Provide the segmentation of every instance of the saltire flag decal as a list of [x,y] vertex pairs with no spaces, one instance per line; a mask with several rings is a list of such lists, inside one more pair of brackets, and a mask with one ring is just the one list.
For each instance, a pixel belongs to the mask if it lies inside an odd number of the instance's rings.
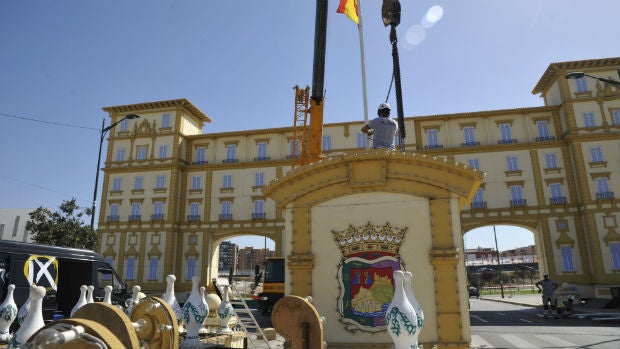
[[351,20],[357,24],[359,24],[358,9],[358,5],[357,0],[340,0],[340,2],[339,6],[337,10],[337,13],[343,13],[348,16]]

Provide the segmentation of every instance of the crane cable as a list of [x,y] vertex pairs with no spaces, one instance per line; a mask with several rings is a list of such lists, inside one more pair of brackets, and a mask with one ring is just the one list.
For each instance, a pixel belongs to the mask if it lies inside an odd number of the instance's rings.
[[401,8],[399,0],[384,0],[382,7],[382,14],[384,25],[386,26],[390,25],[391,28],[389,38],[392,45],[393,70],[392,77],[386,98],[386,102],[390,95],[392,84],[395,83],[395,87],[397,110],[398,133],[399,141],[398,148],[401,150],[405,150],[405,144],[404,140],[406,135],[402,97],[401,81],[400,70],[399,55],[398,53],[396,27],[400,22],[400,18]]

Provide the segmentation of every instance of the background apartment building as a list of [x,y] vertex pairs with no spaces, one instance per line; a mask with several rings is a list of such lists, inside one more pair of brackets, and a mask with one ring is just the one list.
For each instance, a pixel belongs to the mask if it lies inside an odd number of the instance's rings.
[[[555,280],[579,285],[585,295],[607,296],[611,285],[620,285],[620,236],[617,232],[620,209],[614,195],[620,185],[620,88],[588,77],[572,80],[565,79],[567,72],[582,71],[597,77],[618,79],[619,58],[551,63],[532,92],[544,98],[544,106],[438,115],[409,117],[405,121],[407,132],[405,151],[459,162],[486,172],[485,180],[468,207],[460,213],[463,233],[480,226],[504,223],[527,228],[534,234],[541,271],[549,271]],[[104,108],[114,122],[131,113],[140,114],[140,119],[125,120],[110,132],[99,223],[102,238],[101,252],[130,283],[140,284],[145,290],[164,290],[164,275],[174,272],[181,287],[188,287],[192,275],[200,275],[205,282],[217,275],[219,243],[231,237],[245,234],[265,236],[275,241],[277,255],[282,255],[283,247],[292,241],[283,241],[282,233],[286,218],[280,208],[261,191],[264,186],[291,170],[291,158],[296,157],[293,136],[293,115],[289,127],[209,134],[207,123],[212,121],[185,98]],[[323,152],[328,162],[331,155],[366,151],[368,137],[360,132],[363,122],[325,124],[323,130]]]

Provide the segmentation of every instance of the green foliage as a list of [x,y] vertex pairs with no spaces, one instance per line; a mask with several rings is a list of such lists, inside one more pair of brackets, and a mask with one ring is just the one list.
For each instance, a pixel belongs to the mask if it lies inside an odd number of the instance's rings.
[[80,210],[81,209],[76,203],[76,199],[74,198],[68,201],[63,201],[59,207],[60,211],[52,212],[49,208],[40,207],[29,213],[30,219],[26,224],[26,228],[32,235],[33,240],[38,243],[56,246],[79,248],[96,250],[98,245],[98,233],[82,220],[83,215],[89,217],[92,213],[90,209]]

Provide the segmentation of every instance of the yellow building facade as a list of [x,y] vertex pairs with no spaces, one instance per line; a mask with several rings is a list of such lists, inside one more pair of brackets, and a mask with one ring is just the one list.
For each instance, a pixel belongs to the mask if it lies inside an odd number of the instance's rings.
[[[405,121],[408,132],[404,152],[479,170],[486,174],[482,183],[468,200],[457,212],[459,238],[469,230],[486,225],[503,224],[525,227],[534,234],[541,270],[548,271],[554,280],[577,286],[585,297],[610,297],[612,288],[620,285],[620,235],[617,231],[620,207],[614,195],[620,187],[620,91],[618,87],[586,76],[576,80],[565,80],[566,73],[581,71],[593,76],[609,79],[617,77],[620,58],[551,63],[531,93],[542,95],[544,106],[453,114],[407,117]],[[210,118],[186,99],[104,107],[113,123],[129,114],[140,114],[140,119],[126,120],[110,131],[99,217],[100,252],[130,284],[139,284],[146,292],[164,292],[166,274],[176,274],[178,290],[190,290],[192,275],[200,275],[204,283],[217,275],[218,244],[231,236],[260,235],[275,240],[277,255],[292,256],[295,242],[285,233],[291,226],[292,208],[279,205],[264,193],[274,179],[286,178],[291,172],[293,129],[289,127],[216,133],[206,132]],[[367,137],[360,132],[362,121],[326,124],[323,128],[323,154],[339,161],[366,150]],[[299,266],[309,262],[295,256],[291,273],[307,273],[308,280],[320,277]],[[333,220],[339,216],[319,203],[313,208]],[[460,264],[464,264],[462,241],[454,246]],[[288,285],[287,291],[295,294],[295,287],[312,292],[312,286]],[[308,237],[313,243],[328,244],[323,238]],[[371,202],[360,191],[359,202]],[[420,271],[422,278],[432,279],[432,275]],[[467,341],[468,332],[454,343]],[[330,260],[327,256],[315,265],[322,265]],[[417,202],[406,199],[407,205],[417,206]],[[322,220],[313,225],[330,226]],[[337,246],[325,246],[326,251]]]

